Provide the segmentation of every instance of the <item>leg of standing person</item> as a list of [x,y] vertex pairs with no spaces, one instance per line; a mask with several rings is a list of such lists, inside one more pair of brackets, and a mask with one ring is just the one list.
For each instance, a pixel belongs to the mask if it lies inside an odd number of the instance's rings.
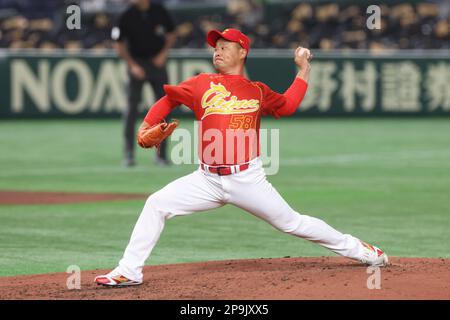
[[125,166],[130,167],[135,165],[135,159],[134,155],[135,147],[135,126],[137,118],[138,109],[138,105],[141,99],[142,88],[144,83],[144,81],[136,78],[129,72],[128,95],[128,104],[123,114],[124,132],[124,162]]
[[[153,89],[155,97],[155,101],[159,100],[159,99],[165,95],[165,93],[163,89],[163,85],[168,83],[168,77],[167,73],[166,66],[159,68],[155,66],[151,63],[148,69],[148,79]],[[168,156],[168,142],[166,138],[161,144],[157,151],[156,158],[156,163],[160,165],[169,165],[170,163]]]

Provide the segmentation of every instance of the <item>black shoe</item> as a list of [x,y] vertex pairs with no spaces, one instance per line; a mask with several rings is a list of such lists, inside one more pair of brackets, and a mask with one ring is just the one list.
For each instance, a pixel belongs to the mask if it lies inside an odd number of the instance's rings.
[[130,168],[128,167],[132,167],[136,166],[136,164],[135,160],[131,158],[128,158],[124,160],[124,166]]

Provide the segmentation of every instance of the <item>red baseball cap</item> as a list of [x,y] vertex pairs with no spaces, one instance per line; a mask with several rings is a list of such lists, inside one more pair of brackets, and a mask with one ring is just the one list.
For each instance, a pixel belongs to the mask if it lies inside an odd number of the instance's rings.
[[221,32],[217,30],[212,30],[208,32],[207,37],[207,41],[210,46],[215,48],[217,40],[220,38],[222,38],[229,41],[238,43],[246,50],[248,55],[248,53],[250,48],[250,41],[248,37],[239,30],[231,28],[228,28]]

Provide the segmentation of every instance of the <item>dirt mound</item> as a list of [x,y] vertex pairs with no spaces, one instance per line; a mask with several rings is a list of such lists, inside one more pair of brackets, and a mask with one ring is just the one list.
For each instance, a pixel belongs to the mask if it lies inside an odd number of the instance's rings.
[[[0,299],[162,299],[176,300],[181,299],[239,299],[287,299],[450,299],[450,259],[392,258],[390,266],[380,269],[379,284],[375,278],[377,274],[358,263],[339,257],[320,257],[318,258],[288,258],[216,261],[197,263],[150,266],[145,267],[145,283],[137,287],[119,288],[108,288],[95,285],[92,281],[96,275],[103,274],[104,270],[82,271],[81,276],[81,290],[68,290],[66,284],[69,274],[63,273],[0,278]],[[368,289],[368,282],[372,288],[380,284],[380,289]]]
[[34,191],[30,192],[24,191],[0,191],[0,205],[12,205],[35,204],[60,204],[69,203],[90,202],[135,199],[144,199],[149,196],[145,194],[133,194],[111,193],[89,193],[67,192],[38,192]]

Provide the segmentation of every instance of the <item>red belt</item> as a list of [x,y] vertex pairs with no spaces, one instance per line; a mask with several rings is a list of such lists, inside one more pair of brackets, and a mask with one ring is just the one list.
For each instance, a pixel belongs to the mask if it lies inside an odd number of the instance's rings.
[[239,172],[243,171],[249,168],[249,163],[244,164],[231,166],[214,166],[214,167],[201,164],[201,168],[205,171],[216,174],[220,175],[218,176],[228,175]]

